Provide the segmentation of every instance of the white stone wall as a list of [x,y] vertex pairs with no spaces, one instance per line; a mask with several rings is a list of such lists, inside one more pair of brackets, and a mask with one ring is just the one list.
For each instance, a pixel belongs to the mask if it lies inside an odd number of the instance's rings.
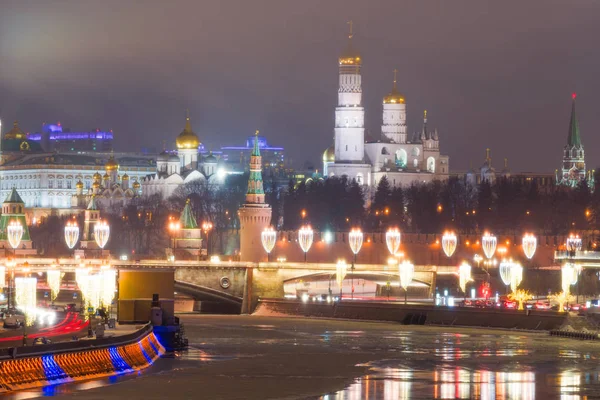
[[382,118],[383,122],[382,127],[382,134],[395,143],[406,143],[407,138],[406,131],[406,105],[401,103],[397,104],[383,104],[383,111]]

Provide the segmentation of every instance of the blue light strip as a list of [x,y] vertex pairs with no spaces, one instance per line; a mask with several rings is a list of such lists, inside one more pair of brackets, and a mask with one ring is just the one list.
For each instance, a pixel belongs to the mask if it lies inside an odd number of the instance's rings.
[[47,355],[42,357],[42,361],[44,372],[46,379],[50,381],[60,379],[66,378],[68,376],[65,372],[56,362],[53,355]]
[[109,353],[111,361],[116,372],[117,371],[122,371],[131,370],[131,368],[129,364],[123,359],[119,353],[117,348],[115,347],[110,347],[109,349]]
[[142,352],[142,353],[150,365],[151,363],[152,365],[153,361],[152,358],[148,355],[143,347],[142,342],[141,344],[141,340],[138,344]]

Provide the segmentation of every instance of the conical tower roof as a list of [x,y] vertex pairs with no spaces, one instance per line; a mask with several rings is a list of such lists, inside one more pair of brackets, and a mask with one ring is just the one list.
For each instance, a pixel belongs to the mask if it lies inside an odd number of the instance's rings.
[[580,147],[582,146],[579,128],[578,120],[576,115],[576,111],[575,104],[576,95],[577,94],[573,93],[572,98],[573,99],[572,104],[572,108],[569,126],[568,141],[568,146],[572,148],[573,147]]
[[18,193],[16,189],[16,188],[13,187],[11,191],[5,200],[4,203],[19,203],[24,204],[24,202]]
[[186,202],[185,206],[182,212],[180,218],[180,222],[183,230],[184,229],[197,229],[198,227],[196,220],[192,212],[189,199],[187,199]]
[[97,196],[93,195],[92,195],[91,199],[87,207],[87,210],[98,210],[98,209],[95,197]]

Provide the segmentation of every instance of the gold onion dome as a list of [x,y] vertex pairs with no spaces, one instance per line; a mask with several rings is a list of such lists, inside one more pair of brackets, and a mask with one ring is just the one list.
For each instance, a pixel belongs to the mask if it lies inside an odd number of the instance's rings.
[[27,138],[25,133],[20,129],[18,125],[18,121],[14,121],[13,126],[13,128],[4,135],[4,139],[14,139],[23,140]]
[[104,180],[109,180],[110,178],[109,174],[107,172],[103,177]]
[[139,189],[140,187],[140,183],[136,181],[133,184],[133,188],[135,189]]
[[397,89],[397,80],[396,78],[397,70],[394,70],[394,76],[393,87],[392,91],[385,96],[383,100],[383,104],[404,104],[405,102],[405,98]]
[[122,180],[129,180],[129,178],[128,174],[125,173],[122,177]]
[[346,48],[339,58],[339,65],[360,65],[362,61],[361,57],[358,51],[355,50],[352,45],[353,32],[352,29],[352,21],[349,22],[350,30],[348,37],[348,43]]
[[335,160],[335,149],[334,145],[332,145],[325,150],[323,154],[323,162],[334,162]]
[[198,138],[196,134],[192,131],[191,124],[189,116],[186,117],[186,122],[184,130],[180,133],[176,139],[176,144],[178,149],[197,149],[200,143]]
[[119,167],[118,163],[117,163],[112,155],[111,155],[109,159],[105,165],[105,169],[108,171],[110,171],[117,170]]
[[78,189],[82,189],[84,186],[83,182],[80,179],[76,184],[76,188]]
[[92,185],[93,189],[98,189],[100,186],[99,182],[95,181]]
[[102,178],[101,173],[100,175],[97,171],[93,176],[93,179],[97,181],[97,180],[101,180]]

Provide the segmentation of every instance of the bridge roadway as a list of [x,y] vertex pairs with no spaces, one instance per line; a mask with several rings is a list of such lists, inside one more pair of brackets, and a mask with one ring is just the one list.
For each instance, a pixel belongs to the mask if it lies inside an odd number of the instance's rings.
[[[188,294],[197,299],[224,302],[238,308],[242,312],[252,312],[259,297],[284,298],[284,285],[290,283],[314,282],[335,279],[336,264],[325,263],[262,262],[262,263],[223,261],[218,262],[204,261],[130,260],[80,259],[24,258],[17,260],[16,272],[26,267],[30,272],[42,272],[54,265],[62,271],[68,272],[83,267],[100,268],[108,263],[118,270],[137,270],[170,269],[174,270],[175,290],[184,294]],[[349,264],[346,278],[362,279],[382,284],[399,279],[397,266],[366,264],[356,264],[353,272]],[[457,274],[458,268],[454,266],[443,266],[425,265],[415,267],[414,281],[422,286],[428,287],[431,296],[431,288],[435,288],[436,275]]]

